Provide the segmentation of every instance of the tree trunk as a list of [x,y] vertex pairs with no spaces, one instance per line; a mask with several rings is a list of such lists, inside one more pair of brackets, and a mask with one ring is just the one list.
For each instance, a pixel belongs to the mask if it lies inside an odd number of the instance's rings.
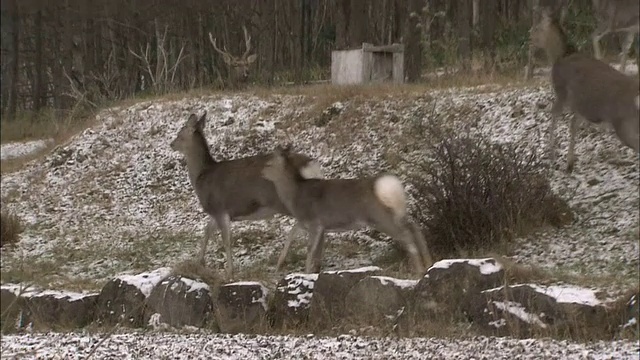
[[470,0],[458,0],[456,5],[457,5],[456,12],[457,16],[458,48],[458,54],[461,64],[463,70],[469,70],[470,68],[472,44],[471,43],[471,21],[472,5]]
[[420,80],[420,78],[422,67],[422,50],[423,52],[420,19],[419,15],[424,5],[424,0],[409,0],[408,8],[409,20],[405,23],[407,24],[405,32],[405,73],[408,82],[416,82]]

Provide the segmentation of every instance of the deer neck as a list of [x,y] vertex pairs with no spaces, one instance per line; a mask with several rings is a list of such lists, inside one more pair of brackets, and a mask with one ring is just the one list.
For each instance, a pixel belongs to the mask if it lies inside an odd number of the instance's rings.
[[294,217],[296,213],[294,204],[296,195],[299,187],[299,182],[304,180],[297,179],[296,176],[289,171],[285,170],[273,175],[270,180],[273,182],[274,186],[279,197],[284,205]]
[[548,60],[551,65],[561,58],[572,54],[575,50],[568,41],[565,33],[560,29],[557,28],[551,31],[546,41],[546,47],[545,49]]
[[191,184],[195,187],[197,178],[207,169],[216,164],[210,153],[206,140],[202,134],[196,131],[194,141],[187,154],[185,154],[189,177]]

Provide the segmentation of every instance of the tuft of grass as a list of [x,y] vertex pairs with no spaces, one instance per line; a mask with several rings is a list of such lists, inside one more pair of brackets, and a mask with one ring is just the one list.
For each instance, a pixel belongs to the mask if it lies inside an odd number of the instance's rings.
[[18,242],[20,234],[24,231],[24,227],[22,223],[19,218],[15,215],[3,209],[0,213],[0,247],[4,247],[6,245],[10,245],[14,244]]
[[172,266],[172,274],[175,275],[204,282],[209,285],[212,289],[216,289],[222,284],[223,280],[217,271],[198,262],[193,260],[185,260]]

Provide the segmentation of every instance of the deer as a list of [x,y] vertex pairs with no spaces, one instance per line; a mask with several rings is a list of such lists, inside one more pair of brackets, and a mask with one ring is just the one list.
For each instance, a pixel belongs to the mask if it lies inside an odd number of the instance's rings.
[[625,71],[627,57],[635,38],[638,34],[640,30],[640,1],[636,0],[592,0],[593,9],[597,22],[597,26],[592,35],[594,55],[597,59],[603,59],[603,52],[600,44],[600,40],[609,33],[626,32],[626,33],[619,56],[620,68],[621,73]]
[[409,256],[410,262],[416,274],[422,276],[433,263],[427,244],[420,229],[407,217],[406,196],[402,182],[395,175],[385,174],[364,178],[342,179],[306,178],[301,175],[291,157],[292,152],[290,144],[283,147],[279,146],[275,149],[262,172],[264,178],[272,181],[281,200],[293,216],[308,234],[306,263],[305,268],[308,273],[318,273],[321,267],[325,233],[330,232],[336,233],[354,230],[368,226],[386,234],[403,246]]
[[230,86],[239,86],[246,83],[249,77],[249,71],[250,65],[254,63],[257,59],[257,54],[248,55],[251,51],[251,37],[245,25],[242,26],[245,42],[245,52],[239,57],[232,55],[223,45],[223,49],[218,48],[216,41],[217,39],[212,36],[211,32],[209,32],[209,39],[213,47],[218,53],[222,55],[224,61],[229,68]]
[[[169,146],[174,150],[182,154],[185,159],[189,179],[202,209],[209,217],[202,240],[198,257],[201,264],[205,265],[205,256],[209,240],[213,235],[216,229],[220,230],[226,253],[226,273],[230,280],[234,275],[232,256],[232,241],[230,232],[231,222],[239,221],[268,220],[277,214],[290,215],[288,208],[281,202],[273,184],[262,177],[262,170],[270,159],[269,153],[229,160],[217,161],[211,155],[207,141],[204,135],[204,129],[207,111],[199,118],[192,113]],[[296,170],[305,178],[322,177],[322,172],[317,161],[303,154],[289,153],[287,159]],[[290,237],[300,232],[296,222],[290,233]]]
[[578,128],[578,117],[588,122],[612,127],[622,144],[638,153],[640,140],[640,101],[638,77],[624,74],[602,61],[585,54],[578,53],[569,42],[556,17],[546,11],[532,33],[532,41],[545,50],[548,60],[552,63],[551,80],[555,98],[551,108],[551,117],[549,147],[551,163],[555,162],[556,123],[567,105],[572,112],[569,128],[570,136],[566,171],[571,174],[575,165],[575,139]]
[[[568,0],[534,0],[532,8],[532,25],[530,29],[530,34],[539,22],[543,12],[553,14],[553,16],[558,18],[561,24],[563,24],[567,15],[569,2]],[[525,80],[529,79],[533,76],[535,52],[540,48],[533,42],[529,41],[527,64],[525,70]]]

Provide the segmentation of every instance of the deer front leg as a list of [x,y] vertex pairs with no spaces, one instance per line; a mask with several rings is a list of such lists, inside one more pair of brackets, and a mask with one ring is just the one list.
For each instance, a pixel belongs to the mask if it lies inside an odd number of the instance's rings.
[[535,52],[536,49],[532,43],[530,42],[528,50],[528,54],[527,63],[525,70],[525,80],[528,80],[532,78],[533,74],[533,70],[534,64],[533,64]]
[[306,264],[306,269],[305,269],[307,273],[316,273],[320,272],[322,263],[322,257],[324,238],[325,229],[321,226],[317,225],[312,227],[309,232],[309,238],[307,255]]
[[232,247],[232,243],[230,233],[230,219],[228,214],[224,214],[216,217],[216,222],[221,231],[222,237],[224,243],[226,256],[226,262],[225,267],[227,274],[228,279],[231,280],[233,277],[233,270]]
[[422,233],[422,229],[411,221],[407,220],[407,224],[413,235],[414,241],[417,245],[420,254],[422,258],[422,261],[426,269],[430,268],[433,264],[433,259],[428,248],[428,245]]
[[576,115],[572,114],[569,125],[570,129],[570,137],[568,153],[567,158],[567,173],[572,173],[575,165],[575,139],[578,128],[578,120]]
[[280,271],[284,263],[289,250],[292,243],[295,238],[303,229],[302,225],[297,221],[294,226],[290,231],[285,242],[285,245],[278,260],[276,267],[276,271]]
[[627,57],[635,38],[635,34],[631,32],[627,33],[623,42],[621,52],[619,56],[620,66],[620,72],[624,73],[626,68],[626,63]]
[[200,251],[198,257],[199,262],[204,266],[205,264],[205,257],[208,244],[209,240],[214,236],[214,232],[218,229],[216,220],[211,216],[205,227],[204,231],[204,235],[201,240]]

